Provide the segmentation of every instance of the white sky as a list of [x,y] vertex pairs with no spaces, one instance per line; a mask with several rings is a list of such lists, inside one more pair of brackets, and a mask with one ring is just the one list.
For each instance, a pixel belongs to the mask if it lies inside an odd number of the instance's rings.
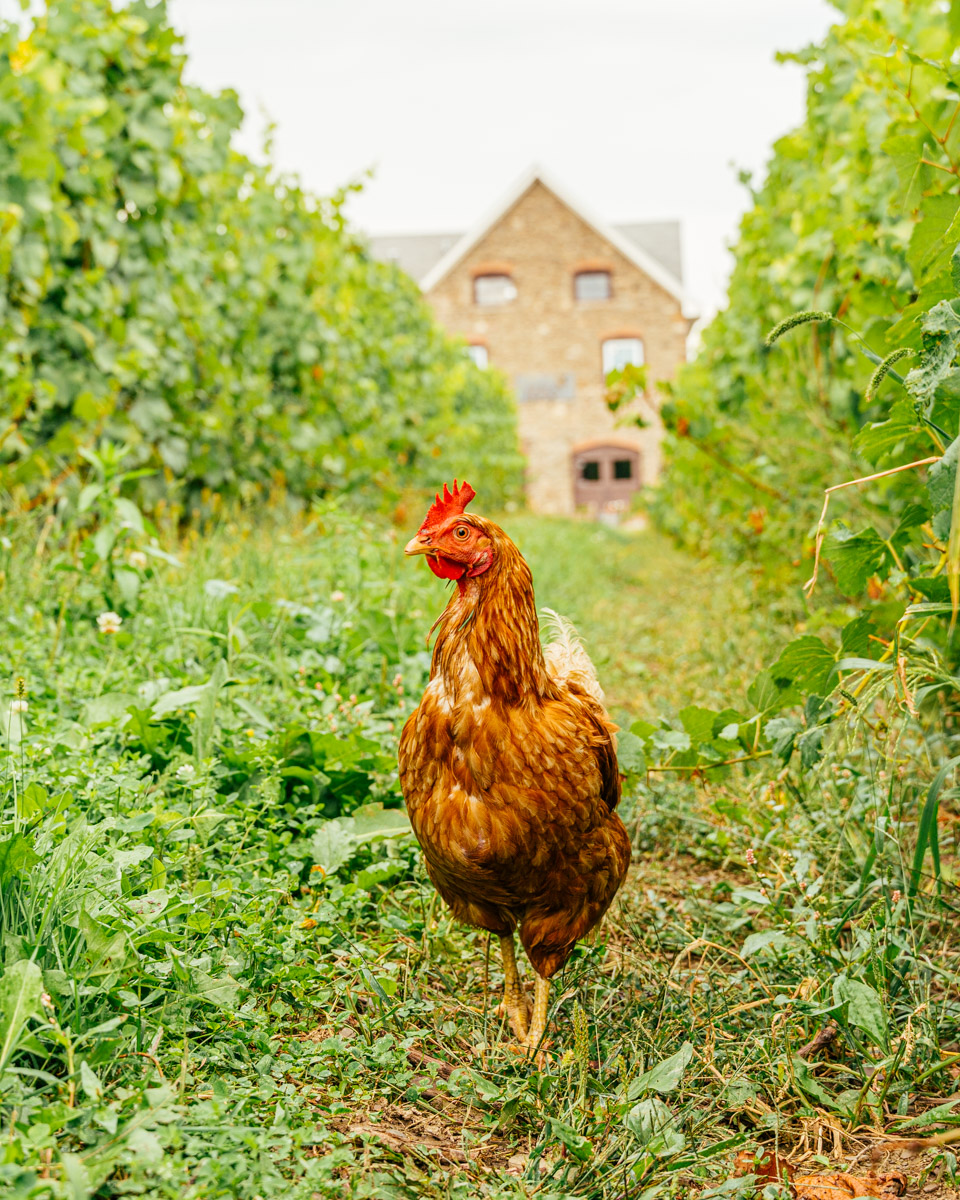
[[799,66],[775,64],[773,54],[818,40],[839,15],[825,0],[169,0],[169,11],[189,53],[188,78],[210,89],[235,87],[248,114],[241,147],[254,155],[261,143],[264,111],[276,124],[275,155],[280,168],[297,172],[309,188],[326,194],[372,167],[375,177],[348,208],[355,223],[370,233],[463,231],[473,226],[530,165],[536,161],[595,213],[610,222],[677,217],[683,225],[686,286],[703,314],[722,304],[730,259],[726,250],[748,198],[735,176],[739,167],[761,172],[773,141],[803,119],[804,81]]

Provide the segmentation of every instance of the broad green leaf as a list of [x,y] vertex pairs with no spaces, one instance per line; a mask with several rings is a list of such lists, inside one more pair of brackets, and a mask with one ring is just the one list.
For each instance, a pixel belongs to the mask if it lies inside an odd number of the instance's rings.
[[746,938],[740,951],[742,957],[747,958],[765,949],[771,948],[778,949],[787,945],[791,944],[791,939],[780,930],[769,930],[751,934]]
[[641,775],[646,771],[646,760],[641,739],[635,734],[628,731],[618,734],[617,749],[618,760],[621,771],[627,774]]
[[781,653],[776,663],[768,670],[776,681],[786,680],[804,692],[812,691],[823,693],[835,667],[834,655],[819,637],[807,634],[800,637],[789,643]]
[[888,551],[883,541],[874,529],[868,528],[855,533],[838,523],[828,537],[825,549],[836,578],[838,587],[845,595],[856,596],[863,592],[869,579],[882,570],[887,560]]
[[921,328],[923,332],[923,347],[920,364],[909,372],[905,379],[905,386],[928,417],[932,409],[937,387],[952,366],[960,340],[960,319],[951,304],[945,300],[935,305],[921,320]]
[[32,840],[24,833],[16,833],[11,838],[0,842],[0,887],[6,888],[18,876],[22,876],[41,860],[34,850]]
[[836,1003],[847,1003],[847,1018],[850,1024],[866,1033],[880,1048],[886,1048],[888,1039],[888,1019],[879,995],[872,987],[860,981],[841,976],[834,981],[834,999]]
[[318,828],[311,840],[311,851],[315,865],[321,868],[324,875],[328,876],[334,874],[354,853],[355,843],[351,835],[353,826],[349,819],[338,818],[326,822]]
[[151,709],[151,717],[156,720],[181,710],[194,710],[209,696],[210,686],[208,682],[202,685],[193,685],[164,693],[155,700]]
[[822,743],[828,731],[824,726],[816,726],[808,729],[798,737],[796,744],[797,748],[800,752],[801,767],[806,770],[811,768],[819,762],[822,755]]
[[593,1148],[592,1143],[575,1129],[553,1117],[547,1117],[545,1133],[548,1140],[558,1142],[567,1148],[575,1159],[581,1162],[587,1162],[593,1154]]
[[0,979],[0,1074],[8,1063],[16,1050],[21,1033],[28,1019],[40,1012],[43,987],[43,977],[40,967],[31,960],[23,959],[7,967]]
[[960,436],[949,445],[942,457],[929,468],[927,491],[933,511],[947,510],[952,508],[954,494],[958,451],[960,451]]
[[875,465],[884,457],[895,452],[910,438],[916,435],[922,429],[912,406],[907,400],[896,403],[885,421],[865,424],[853,441],[858,452],[869,462]]
[[684,1072],[693,1055],[693,1045],[685,1041],[676,1053],[643,1073],[631,1082],[627,1097],[633,1099],[648,1091],[657,1091],[663,1093],[668,1093],[676,1089],[680,1082]]
[[381,838],[402,836],[412,833],[409,818],[403,809],[386,809],[381,802],[367,804],[355,809],[351,815],[352,823],[350,835],[355,844],[364,844]]
[[803,730],[802,724],[793,717],[777,717],[766,722],[763,729],[765,737],[771,742],[774,753],[785,762],[791,757],[797,737]]
[[198,996],[207,1002],[224,1009],[235,1010],[237,1006],[237,999],[242,986],[239,982],[227,973],[215,977],[194,967],[191,972],[195,989]]
[[86,1060],[82,1060],[80,1066],[80,1077],[82,1090],[89,1100],[95,1103],[99,1103],[103,1097],[104,1091],[103,1086],[98,1076],[88,1064]]
[[683,727],[689,735],[693,745],[712,741],[714,737],[714,728],[717,715],[715,711],[694,705],[681,709],[678,715]]
[[919,205],[921,199],[925,172],[921,161],[928,149],[921,134],[903,134],[890,137],[882,143],[882,150],[892,161],[896,169],[900,184],[897,200],[908,211],[914,211]]
[[675,1117],[666,1104],[657,1097],[647,1097],[629,1111],[625,1118],[625,1125],[634,1135],[645,1152],[656,1157],[668,1157],[681,1152],[686,1144],[686,1140],[680,1131]]
[[818,1101],[828,1107],[833,1107],[831,1098],[818,1081],[811,1071],[808,1063],[797,1055],[790,1059],[795,1081],[803,1091],[812,1096]]
[[93,976],[111,975],[122,968],[127,958],[127,935],[123,930],[115,931],[102,925],[83,908],[79,912],[79,926],[85,940],[90,961],[89,973]]
[[81,713],[81,723],[88,728],[95,728],[116,723],[121,728],[129,719],[128,708],[137,703],[138,697],[132,693],[116,692],[109,692],[86,702]]
[[774,710],[781,705],[782,691],[778,686],[769,669],[762,669],[757,675],[747,692],[747,699],[757,712],[762,713]]

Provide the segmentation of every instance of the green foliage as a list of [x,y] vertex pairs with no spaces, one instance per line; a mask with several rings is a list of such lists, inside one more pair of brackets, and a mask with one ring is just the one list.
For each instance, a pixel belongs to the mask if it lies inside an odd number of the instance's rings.
[[[952,281],[954,251],[960,242],[956,189],[960,144],[952,38],[943,6],[928,0],[851,0],[843,5],[846,20],[830,30],[823,44],[789,57],[808,69],[807,113],[803,125],[776,143],[768,172],[741,226],[727,308],[706,328],[697,358],[681,371],[662,408],[668,432],[668,472],[655,507],[660,522],[687,545],[763,562],[779,583],[795,578],[790,565],[811,535],[825,486],[867,474],[863,466],[906,462],[939,452],[956,433],[960,416],[952,370],[960,324],[948,300],[960,292]],[[896,525],[899,509],[917,493],[917,480],[894,476],[856,494],[877,510],[879,537]],[[902,378],[895,368],[903,359],[922,351],[925,362]],[[855,497],[849,493],[834,499],[837,514]]]
[[300,496],[349,491],[380,500],[410,485],[431,486],[439,476],[468,473],[495,504],[518,492],[521,476],[511,400],[497,374],[478,371],[438,329],[413,283],[394,268],[377,262],[343,220],[341,195],[322,201],[230,148],[243,114],[232,91],[211,95],[182,80],[184,59],[163,3],[52,0],[23,43],[15,23],[0,24],[0,376],[4,396],[0,456],[7,500],[36,499],[67,490],[74,499],[103,438],[128,447],[128,467],[149,472],[136,486],[149,502],[171,494],[189,510],[203,490],[250,495],[279,484]]
[[[528,517],[505,520],[533,566],[539,602],[576,617],[622,725],[636,724],[622,745],[628,776],[623,808],[639,858],[601,940],[580,944],[557,989],[549,1060],[539,1069],[516,1055],[495,1009],[501,979],[480,935],[456,925],[436,899],[398,803],[395,740],[427,677],[426,631],[445,597],[436,579],[402,555],[403,534],[328,506],[309,519],[261,513],[255,525],[225,516],[213,531],[125,531],[125,556],[144,554],[136,602],[102,630],[97,620],[113,585],[110,561],[87,556],[85,527],[54,528],[36,556],[44,518],[25,520],[0,551],[8,631],[1,650],[9,687],[0,757],[0,1114],[5,1136],[0,1185],[15,1194],[269,1197],[517,1195],[517,1185],[594,1198],[623,1194],[623,1182],[654,1200],[728,1180],[732,1155],[774,1138],[786,1143],[824,1112],[841,1131],[880,1119],[899,1132],[922,1120],[947,1086],[960,1022],[953,982],[956,839],[949,822],[957,808],[948,770],[934,776],[925,763],[881,779],[874,745],[849,733],[828,701],[796,706],[805,691],[882,675],[864,667],[874,625],[860,618],[835,646],[801,631],[768,669],[757,671],[780,635],[744,573],[691,560],[659,536]],[[829,1019],[840,1028],[829,1070],[797,1053]],[[844,736],[843,756],[810,770],[811,744]],[[899,756],[917,742],[912,725],[896,736]],[[704,767],[733,756],[752,760],[741,766]],[[716,634],[745,621],[740,641]]]

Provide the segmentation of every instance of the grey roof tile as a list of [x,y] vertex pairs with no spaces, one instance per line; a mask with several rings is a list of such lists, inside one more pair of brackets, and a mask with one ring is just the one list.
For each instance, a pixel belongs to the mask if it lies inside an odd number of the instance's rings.
[[[379,235],[370,237],[369,242],[373,256],[381,260],[394,262],[417,282],[421,281],[436,264],[462,237],[463,233],[440,233],[436,234],[413,234]],[[678,221],[656,221],[612,225],[613,229],[648,253],[678,280],[682,280],[681,231]]]

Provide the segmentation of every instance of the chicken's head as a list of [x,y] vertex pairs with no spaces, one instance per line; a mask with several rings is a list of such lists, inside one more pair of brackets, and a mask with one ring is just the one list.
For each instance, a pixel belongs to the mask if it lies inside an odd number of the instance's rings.
[[430,569],[440,578],[455,580],[460,584],[487,571],[494,561],[495,549],[490,523],[481,518],[465,515],[464,510],[476,494],[473,488],[465,482],[459,487],[455,479],[452,491],[444,484],[442,496],[438,493],[418,532],[404,548],[407,555],[426,555]]

